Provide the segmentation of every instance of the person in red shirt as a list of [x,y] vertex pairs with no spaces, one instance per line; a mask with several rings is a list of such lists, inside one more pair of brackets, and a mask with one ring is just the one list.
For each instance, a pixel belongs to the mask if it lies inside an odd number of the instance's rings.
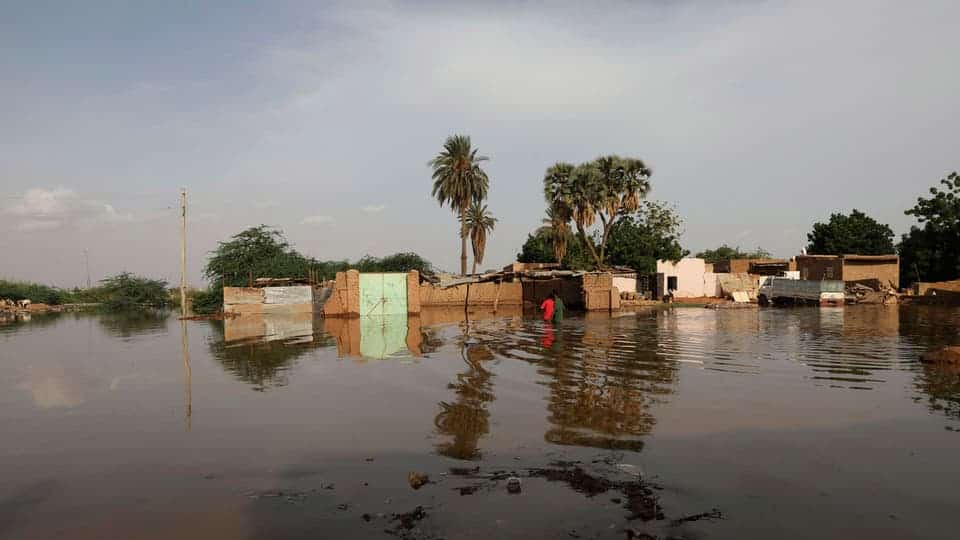
[[553,297],[553,293],[543,301],[540,307],[543,313],[543,321],[552,321],[554,313],[555,305]]

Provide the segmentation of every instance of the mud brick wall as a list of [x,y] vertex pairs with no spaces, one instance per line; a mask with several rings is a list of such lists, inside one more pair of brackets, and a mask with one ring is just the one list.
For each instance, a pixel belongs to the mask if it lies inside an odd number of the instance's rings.
[[843,274],[842,279],[849,282],[854,281],[862,281],[876,279],[884,286],[892,286],[896,289],[899,289],[899,279],[900,273],[899,260],[885,261],[860,261],[853,259],[849,260],[845,259],[843,262]]
[[925,282],[917,283],[916,286],[915,294],[920,295],[932,295],[935,291],[937,295],[944,294],[960,294],[960,280],[950,280],[952,281],[930,282]]
[[[487,282],[469,284],[469,302],[470,306],[479,305],[486,305],[493,306],[496,300],[498,306],[503,305],[521,305],[523,300],[523,291],[521,282]],[[419,286],[419,303],[421,308],[432,307],[445,307],[456,306],[463,307],[467,299],[467,286],[463,285],[444,289],[425,282]],[[499,298],[497,292],[500,287]]]
[[338,272],[336,276],[331,294],[323,306],[323,313],[324,317],[359,317],[360,296],[359,283],[359,272],[355,270],[349,270],[345,272]]
[[843,280],[843,265],[840,257],[809,257],[799,256],[797,259],[797,269],[800,273],[800,279],[817,281],[824,280]]
[[407,308],[408,314],[416,314],[420,313],[421,309],[420,284],[420,276],[418,271],[412,269],[407,276]]

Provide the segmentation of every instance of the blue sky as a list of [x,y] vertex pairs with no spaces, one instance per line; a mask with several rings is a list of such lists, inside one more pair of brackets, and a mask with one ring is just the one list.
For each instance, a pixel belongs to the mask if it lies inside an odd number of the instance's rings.
[[960,9],[956,2],[673,2],[425,3],[381,2],[246,2],[4,2],[0,28],[0,215],[0,275],[71,285],[84,282],[83,249],[89,250],[94,280],[122,270],[178,280],[177,193],[182,186],[190,192],[189,280],[198,285],[206,251],[244,227],[264,223],[281,227],[299,249],[318,258],[355,258],[407,250],[420,252],[443,268],[456,269],[459,243],[453,215],[430,199],[429,161],[450,133],[468,133],[489,158],[490,208],[500,219],[483,266],[506,265],[543,216],[542,171],[555,161],[583,161],[608,152],[642,157],[654,170],[652,199],[671,202],[685,219],[684,245],[693,251],[723,243],[764,247],[783,257],[797,252],[813,222],[856,207],[904,232],[911,222],[902,211],[958,164],[956,126],[960,117],[960,73],[956,69],[954,28]]

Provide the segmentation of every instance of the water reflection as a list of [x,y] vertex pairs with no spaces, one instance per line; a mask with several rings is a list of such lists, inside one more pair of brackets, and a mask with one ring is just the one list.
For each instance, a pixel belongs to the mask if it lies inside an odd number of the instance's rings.
[[155,334],[165,334],[167,330],[167,322],[171,312],[162,310],[136,309],[134,310],[101,310],[97,317],[97,321],[106,331],[110,335],[124,339],[142,335]]
[[926,404],[931,411],[939,412],[955,420],[960,420],[960,366],[941,366],[924,364],[918,374],[916,386],[926,397]]
[[[496,324],[480,325],[472,335],[473,340],[482,343],[498,356],[536,364],[543,385],[550,389],[546,398],[549,425],[544,437],[549,443],[640,451],[643,446],[642,437],[650,433],[657,422],[651,408],[674,391],[678,375],[677,363],[661,355],[658,349],[658,320],[656,314],[631,315],[621,318],[592,314],[582,319],[572,318],[558,324],[532,320],[506,322],[509,331]],[[466,372],[456,387],[460,393],[477,397],[471,401],[466,400],[474,411],[494,396],[481,362]],[[470,392],[460,390],[465,385]],[[638,330],[638,324],[647,330]],[[474,432],[482,431],[476,426]]]
[[315,331],[320,322],[311,313],[290,315],[247,315],[223,321],[210,321],[215,338],[208,342],[211,355],[229,372],[241,380],[252,385],[257,392],[286,385],[289,371],[296,360],[314,348],[332,345],[332,341],[327,335]]
[[189,349],[189,344],[187,330],[187,320],[181,320],[181,348],[184,367],[184,381],[185,403],[184,413],[186,424],[186,429],[189,430],[191,426],[192,416],[192,370],[190,362]]
[[465,365],[465,370],[457,375],[456,380],[449,384],[447,388],[454,391],[455,398],[453,402],[442,401],[438,404],[440,409],[434,421],[435,426],[440,434],[447,436],[448,440],[436,446],[437,453],[445,456],[465,460],[475,460],[483,457],[479,447],[479,440],[489,432],[489,422],[490,414],[486,406],[495,399],[492,382],[493,374],[484,365],[495,357],[484,344],[467,344],[469,322],[463,322],[464,333],[460,339],[461,358]]

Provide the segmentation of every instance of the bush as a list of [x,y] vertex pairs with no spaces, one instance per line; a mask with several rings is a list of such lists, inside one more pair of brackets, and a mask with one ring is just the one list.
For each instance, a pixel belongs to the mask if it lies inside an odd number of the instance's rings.
[[101,287],[106,306],[112,309],[123,309],[139,307],[165,308],[171,305],[170,295],[167,290],[167,281],[150,279],[125,272],[101,281]]
[[35,283],[0,280],[0,298],[14,300],[20,300],[27,299],[34,303],[42,303],[54,305],[63,303],[64,299],[64,293],[59,289],[52,287]]
[[193,313],[201,315],[206,315],[216,313],[222,310],[223,302],[223,292],[222,288],[216,288],[212,287],[207,289],[199,289],[190,291],[191,305]]

